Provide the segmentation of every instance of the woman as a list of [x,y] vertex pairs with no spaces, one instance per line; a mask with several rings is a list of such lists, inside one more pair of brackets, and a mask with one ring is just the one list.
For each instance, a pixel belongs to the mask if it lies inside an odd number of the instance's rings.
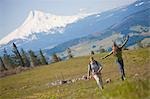
[[121,46],[117,46],[115,42],[113,43],[112,50],[109,54],[102,58],[103,59],[104,59],[109,56],[113,54],[116,58],[116,63],[118,64],[121,74],[121,79],[124,80],[125,80],[125,73],[124,68],[124,64],[122,56],[122,48],[124,47],[128,40],[129,36],[127,36],[125,41],[124,42]]
[[102,66],[95,60],[94,59],[92,56],[90,59],[90,63],[88,65],[88,78],[91,78],[90,74],[91,75],[92,73],[93,78],[96,80],[97,84],[100,89],[103,89],[103,83],[101,75]]

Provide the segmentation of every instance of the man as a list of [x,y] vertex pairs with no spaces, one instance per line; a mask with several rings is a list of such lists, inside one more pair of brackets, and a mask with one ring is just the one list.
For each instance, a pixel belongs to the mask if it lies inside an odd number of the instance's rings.
[[92,56],[90,59],[90,63],[88,65],[88,78],[91,78],[91,73],[92,75],[95,80],[96,80],[97,84],[100,89],[103,89],[103,83],[101,75],[102,66],[95,60],[94,59]]
[[104,59],[109,56],[113,54],[116,58],[116,63],[118,64],[121,74],[121,79],[124,80],[125,80],[125,73],[124,68],[124,64],[122,56],[122,48],[124,47],[128,40],[129,36],[127,36],[125,41],[124,42],[121,46],[117,46],[117,45],[114,41],[112,48],[112,50],[109,54],[102,58],[103,59]]

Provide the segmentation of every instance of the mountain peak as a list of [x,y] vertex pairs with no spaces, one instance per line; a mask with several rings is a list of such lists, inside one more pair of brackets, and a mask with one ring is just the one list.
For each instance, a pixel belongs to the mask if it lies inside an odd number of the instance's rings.
[[30,16],[34,17],[35,16],[35,12],[37,11],[30,11],[28,16]]
[[33,17],[38,16],[42,16],[46,14],[52,15],[50,13],[46,13],[39,10],[32,10],[30,11],[28,16],[32,16]]
[[24,23],[19,27],[15,30],[9,34],[1,40],[0,41],[0,45],[6,44],[15,39],[29,39],[28,37],[33,34],[41,33],[54,34],[53,30],[54,31],[57,31],[57,33],[62,33],[63,30],[67,25],[75,22],[82,18],[83,18],[89,15],[90,14],[82,14],[70,16],[60,16],[54,15],[50,13],[46,13],[38,10],[33,10],[35,11],[30,11],[28,16]]

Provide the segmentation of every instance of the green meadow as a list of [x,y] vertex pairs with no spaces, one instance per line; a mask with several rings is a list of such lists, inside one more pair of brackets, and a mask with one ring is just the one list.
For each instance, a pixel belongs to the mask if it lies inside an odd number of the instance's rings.
[[[129,50],[123,51],[123,55],[125,66],[125,70],[127,78],[125,81],[121,81],[118,67],[113,56],[108,57],[107,59],[103,60],[100,58],[107,54],[108,53],[98,54],[94,55],[94,58],[102,64],[103,68],[102,74],[104,83],[104,90],[99,90],[94,79],[78,81],[74,83],[69,84],[65,84],[58,86],[49,86],[47,85],[48,83],[56,81],[56,80],[69,79],[80,77],[83,75],[87,74],[87,66],[89,62],[89,56],[78,57],[64,61],[59,62],[55,63],[49,65],[36,67],[30,70],[25,71],[18,74],[0,78],[0,99],[150,99],[150,48],[143,48],[145,49]],[[112,81],[110,83],[106,83],[106,79],[108,79],[109,77]]]

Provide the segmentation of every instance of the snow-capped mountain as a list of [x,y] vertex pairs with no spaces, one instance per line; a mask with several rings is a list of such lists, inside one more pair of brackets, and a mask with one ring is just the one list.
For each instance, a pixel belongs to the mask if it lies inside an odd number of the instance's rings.
[[[21,39],[25,40],[24,39],[28,40],[31,39],[31,40],[36,39],[36,34],[39,33],[43,32],[44,33],[48,34],[52,34],[56,33],[57,30],[57,33],[63,33],[64,28],[69,24],[72,23],[76,22],[78,20],[83,18],[89,14],[82,14],[71,16],[59,16],[48,13],[46,13],[39,11],[30,11],[30,12],[27,18],[23,24],[18,28],[7,36],[5,37],[1,40],[0,41],[0,45],[5,44],[6,44],[11,41],[15,39]],[[32,35],[32,37],[28,37],[30,36]]]
[[[39,11],[31,11],[28,17],[24,23],[17,29],[13,32],[11,33],[0,41],[0,52],[4,48],[10,49],[10,46],[11,48],[13,41],[19,48],[23,48],[27,50],[31,49],[35,51],[40,49],[48,49],[47,53],[53,53],[57,52],[62,51],[68,47],[69,47],[78,43],[80,43],[81,39],[84,38],[84,39],[88,38],[92,39],[93,35],[96,36],[98,35],[98,40],[103,39],[111,35],[114,31],[118,31],[124,33],[124,34],[128,34],[130,26],[132,26],[132,24],[128,24],[128,21],[129,22],[135,24],[149,25],[150,24],[145,24],[145,22],[149,22],[149,17],[144,20],[148,20],[146,21],[140,21],[140,18],[136,17],[136,19],[130,18],[132,16],[141,11],[146,11],[144,15],[148,16],[147,15],[147,11],[148,13],[150,8],[149,6],[150,4],[149,0],[138,0],[132,4],[129,5],[124,7],[118,8],[105,12],[101,13],[89,14],[80,14],[72,16],[58,16],[46,13]],[[77,38],[82,38],[76,41],[75,43],[74,39],[79,39]],[[64,42],[63,46],[60,45]],[[142,15],[143,17],[143,14],[139,14],[137,15]],[[125,20],[127,23],[124,23]],[[69,42],[70,43],[65,43],[65,42]]]

